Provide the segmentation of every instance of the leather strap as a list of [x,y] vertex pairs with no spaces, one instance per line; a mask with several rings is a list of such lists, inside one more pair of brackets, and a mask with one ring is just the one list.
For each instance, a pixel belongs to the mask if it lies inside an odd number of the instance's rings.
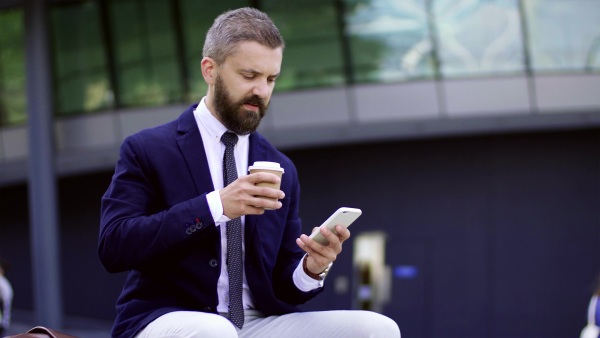
[[41,326],[37,326],[24,333],[18,334],[8,338],[78,338],[74,336]]

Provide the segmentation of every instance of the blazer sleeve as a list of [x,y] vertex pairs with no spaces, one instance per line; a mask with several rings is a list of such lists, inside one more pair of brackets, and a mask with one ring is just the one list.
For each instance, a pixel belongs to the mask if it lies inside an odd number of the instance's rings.
[[[163,173],[156,172],[161,166],[156,158],[149,158],[141,138],[136,135],[126,139],[120,149],[120,154],[111,183],[101,201],[101,218],[98,251],[101,262],[109,272],[120,272],[135,269],[141,269],[152,262],[153,258],[157,257],[185,242],[197,239],[199,234],[214,226],[206,198],[206,193],[198,194],[195,189],[179,194],[186,197],[175,203],[164,203],[164,196],[167,189],[180,191],[186,188],[178,186],[172,186]],[[164,156],[162,152],[153,152]],[[182,174],[174,171],[173,175]],[[169,166],[168,162],[161,167]]]

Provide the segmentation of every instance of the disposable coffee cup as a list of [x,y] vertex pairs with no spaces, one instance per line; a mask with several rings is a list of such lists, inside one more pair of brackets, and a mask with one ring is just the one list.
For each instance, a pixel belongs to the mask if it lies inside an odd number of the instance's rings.
[[[248,168],[250,174],[261,172],[265,172],[274,174],[281,178],[284,172],[284,170],[279,163],[274,162],[262,161],[256,161],[253,165]],[[268,187],[279,190],[280,188],[280,183],[276,183],[260,182],[255,186]],[[264,208],[267,210],[272,210],[274,209],[268,208]],[[271,199],[266,197],[262,197],[260,198]],[[276,201],[278,199],[272,199]]]

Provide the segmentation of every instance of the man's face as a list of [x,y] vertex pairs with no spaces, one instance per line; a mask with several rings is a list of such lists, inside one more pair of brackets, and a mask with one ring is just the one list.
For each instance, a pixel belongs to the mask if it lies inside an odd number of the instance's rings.
[[254,42],[241,42],[237,48],[237,52],[227,58],[223,64],[217,67],[218,68],[214,85],[212,104],[217,118],[230,130],[241,135],[248,134],[256,130],[268,107],[275,84],[275,80],[279,74],[282,60],[282,48],[272,49]]
[[[247,96],[235,101],[223,81],[222,76],[217,76],[215,83],[214,96],[214,105],[216,112],[219,116],[222,123],[230,130],[237,134],[242,135],[248,134],[256,130],[262,118],[265,114],[269,104],[264,102],[261,98],[256,95]],[[243,105],[252,105],[257,107],[259,111],[248,110]]]

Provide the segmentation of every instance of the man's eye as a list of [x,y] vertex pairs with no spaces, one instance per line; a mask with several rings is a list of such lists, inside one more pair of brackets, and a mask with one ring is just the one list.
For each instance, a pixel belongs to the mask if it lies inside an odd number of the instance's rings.
[[254,78],[254,76],[252,75],[242,74],[242,75],[244,78],[249,80]]

